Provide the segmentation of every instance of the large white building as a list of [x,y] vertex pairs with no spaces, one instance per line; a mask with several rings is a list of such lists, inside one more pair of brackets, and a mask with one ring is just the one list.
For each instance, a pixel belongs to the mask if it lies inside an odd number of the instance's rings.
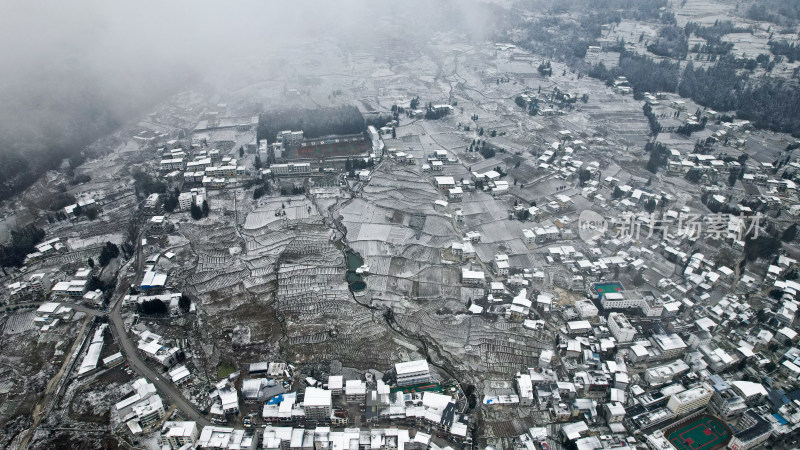
[[682,360],[679,359],[667,364],[646,369],[644,375],[644,379],[652,386],[657,386],[672,382],[677,377],[689,372],[690,366]]
[[88,280],[75,279],[70,281],[62,281],[55,284],[52,288],[51,293],[53,296],[72,297],[81,297],[86,293]]
[[702,384],[691,389],[672,395],[669,400],[666,406],[673,414],[678,415],[684,414],[703,407],[709,403],[713,394],[713,388],[706,384]]
[[739,416],[746,411],[747,406],[743,398],[736,393],[726,381],[720,379],[715,381],[714,388],[714,392],[710,401],[709,406],[714,413],[727,421],[731,421],[734,417]]
[[661,352],[660,359],[672,359],[677,357],[684,353],[687,349],[687,346],[683,340],[677,334],[674,333],[670,334],[657,334],[652,336],[651,341],[655,347]]
[[161,438],[162,448],[165,447],[174,450],[181,448],[187,444],[194,445],[197,441],[199,437],[199,431],[196,422],[192,421],[167,421],[162,425]]
[[479,285],[485,283],[485,275],[483,271],[477,270],[472,270],[466,267],[462,267],[462,283],[466,285]]
[[742,397],[748,406],[754,406],[759,404],[767,397],[768,393],[765,387],[760,383],[741,380],[737,380],[730,383],[733,390]]
[[347,403],[363,403],[365,399],[367,387],[365,382],[360,380],[347,380],[345,386],[345,391],[346,399]]
[[255,450],[258,446],[258,440],[257,435],[247,430],[236,429],[228,427],[207,426],[202,429],[196,445],[196,449],[220,450],[224,449],[237,450]]
[[120,418],[128,427],[133,434],[137,434],[146,429],[164,416],[164,407],[161,399],[156,392],[155,386],[144,378],[140,378],[131,383],[134,394],[117,403],[115,407]]
[[298,145],[303,141],[304,137],[304,131],[296,131],[286,130],[278,133],[276,137],[276,141],[285,145]]
[[311,172],[311,167],[310,163],[289,163],[285,164],[274,164],[269,167],[276,176],[286,175],[303,174],[307,174]]
[[515,380],[517,386],[517,390],[519,397],[520,405],[527,406],[532,405],[535,397],[532,381],[530,374],[524,373],[518,373]]
[[624,314],[611,312],[608,317],[608,327],[611,333],[617,341],[622,343],[627,342],[632,342],[636,333],[636,329],[632,325],[628,319]]
[[395,364],[395,368],[398,386],[407,386],[431,381],[430,369],[426,360],[417,360],[415,361],[409,361]]
[[327,388],[332,391],[332,395],[341,395],[343,391],[343,387],[344,383],[343,380],[343,376],[339,375],[335,376],[331,374],[328,379],[328,384]]
[[170,158],[166,159],[161,159],[160,164],[161,170],[167,171],[172,170],[182,170],[186,168],[186,164],[182,158]]
[[600,301],[604,309],[610,310],[615,309],[639,309],[642,313],[648,317],[660,317],[663,313],[664,309],[663,302],[648,291],[642,292],[635,290],[630,291],[626,290],[619,292],[611,292],[605,293],[600,296]]
[[454,178],[451,176],[438,176],[434,178],[436,186],[440,189],[447,190],[454,188],[456,185]]
[[583,319],[587,319],[597,317],[599,312],[597,307],[594,304],[594,303],[588,300],[581,300],[575,302],[574,306],[579,316]]
[[329,390],[312,387],[306,388],[303,404],[303,407],[306,418],[319,421],[325,421],[330,420],[332,403],[332,392]]
[[189,192],[185,192],[180,194],[178,199],[179,205],[179,210],[189,210],[192,204],[201,205],[205,199],[206,195],[206,190],[202,187],[197,188],[192,188]]

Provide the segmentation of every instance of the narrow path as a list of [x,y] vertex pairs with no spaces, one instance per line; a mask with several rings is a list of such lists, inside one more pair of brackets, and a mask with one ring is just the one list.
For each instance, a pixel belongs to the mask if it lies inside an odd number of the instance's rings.
[[[351,292],[351,297],[356,304],[373,312],[379,312],[383,314],[387,325],[392,331],[409,340],[414,341],[418,341],[421,345],[423,353],[430,364],[444,372],[461,385],[463,376],[449,363],[447,365],[438,363],[431,356],[431,348],[434,349],[437,355],[437,360],[445,362],[446,358],[442,355],[442,350],[422,335],[412,335],[404,330],[394,321],[391,309],[384,307],[379,307],[366,304],[360,302],[354,293]],[[349,199],[343,202],[338,202],[330,207],[327,212],[332,227],[341,235],[339,241],[342,245],[341,251],[346,260],[346,252],[351,249],[347,243],[347,228],[340,222],[337,210],[345,207],[349,204],[356,198],[360,196],[361,191],[368,182],[358,184],[357,190],[349,189],[352,195]],[[384,161],[380,161],[374,168],[373,171],[378,170]]]
[[60,369],[50,380],[47,385],[44,395],[35,406],[32,415],[34,422],[20,443],[18,448],[23,449],[27,449],[31,439],[39,426],[43,417],[49,412],[53,403],[57,396],[51,396],[55,387],[59,386],[63,376],[78,358],[75,354],[83,343],[86,336],[87,325],[89,321],[87,317],[83,322],[75,340],[69,352],[70,357],[65,359]]

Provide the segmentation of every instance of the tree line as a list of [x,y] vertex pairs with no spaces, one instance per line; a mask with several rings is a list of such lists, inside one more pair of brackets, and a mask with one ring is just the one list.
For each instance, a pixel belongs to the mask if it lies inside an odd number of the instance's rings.
[[266,139],[270,143],[274,143],[279,132],[285,130],[304,131],[304,138],[315,138],[334,134],[339,135],[356,134],[364,132],[366,125],[365,118],[355,106],[342,106],[337,108],[301,109],[273,110],[259,114],[259,121],[257,129],[257,140]]
[[723,42],[722,37],[727,34],[736,33],[753,33],[751,28],[738,27],[731,21],[722,21],[716,20],[713,26],[706,26],[693,22],[686,23],[684,30],[687,37],[693,34],[704,39],[707,42],[703,45],[697,44],[692,48],[692,52],[701,53],[715,54],[719,55],[728,54],[733,47],[733,43],[729,42]]
[[742,69],[747,69],[747,61],[729,56],[722,57],[710,68],[695,68],[691,61],[682,72],[679,65],[665,60],[658,62],[645,56],[635,55],[626,52],[620,54],[619,66],[609,70],[601,62],[593,66],[588,73],[591,77],[605,80],[610,86],[616,77],[625,75],[634,91],[634,95],[641,99],[644,92],[676,92],[683,97],[690,98],[699,104],[717,110],[735,110],[738,118],[748,120],[758,127],[800,136],[800,91],[782,80],[765,77],[752,79]]
[[746,13],[747,18],[754,20],[771,22],[780,25],[790,27],[796,25],[800,17],[800,3],[796,1],[776,0],[759,0],[751,4]]
[[45,231],[32,224],[10,231],[10,241],[5,245],[0,246],[0,266],[5,267],[19,267],[23,265],[26,255],[35,251],[35,246],[41,242],[45,235]]
[[[573,65],[581,65],[590,45],[598,45],[598,39],[602,36],[602,24],[618,24],[624,19],[651,21],[656,20],[666,24],[675,24],[674,14],[661,10],[668,5],[666,0],[593,0],[590,8],[586,8],[586,2],[578,0],[564,0],[557,2],[538,0],[526,0],[519,2],[520,7],[537,13],[538,19],[530,20],[521,15],[507,17],[509,23],[505,28],[509,33],[501,38],[511,41],[533,53],[550,55]],[[545,63],[541,70],[543,76],[552,72]],[[519,39],[519,30],[523,32]],[[568,15],[571,10],[574,14]]]

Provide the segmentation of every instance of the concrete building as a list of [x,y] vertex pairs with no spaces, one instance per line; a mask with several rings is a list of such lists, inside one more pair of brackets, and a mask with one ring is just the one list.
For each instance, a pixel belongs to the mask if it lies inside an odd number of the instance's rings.
[[67,297],[80,298],[86,293],[88,281],[75,279],[70,281],[62,281],[57,283],[52,287],[51,294],[57,297]]
[[431,381],[430,369],[426,360],[417,360],[408,362],[396,363],[395,368],[398,386],[408,386],[422,383],[426,383]]
[[162,448],[166,447],[170,449],[175,450],[182,448],[188,444],[192,446],[196,443],[199,437],[199,431],[196,422],[192,421],[167,421],[162,425],[161,438]]
[[715,383],[714,388],[714,392],[709,404],[710,409],[722,418],[728,421],[746,412],[747,406],[743,398],[736,393],[727,382],[720,378]]
[[276,176],[283,176],[303,174],[307,174],[311,173],[311,168],[310,163],[288,163],[284,164],[274,164],[269,167]]
[[49,293],[51,288],[51,281],[49,275],[46,273],[34,273],[29,277],[29,282],[34,291],[38,292],[45,295]]
[[667,403],[666,407],[676,416],[684,414],[706,406],[710,401],[713,395],[713,388],[706,384],[702,384],[691,389],[672,395]]
[[628,342],[632,342],[636,333],[636,329],[631,324],[627,317],[623,314],[613,312],[608,315],[608,327],[611,333],[617,341],[623,343]]
[[751,410],[745,413],[739,421],[736,428],[741,431],[736,432],[731,440],[728,444],[728,448],[734,450],[748,450],[756,447],[770,438],[773,430],[771,423],[759,416],[755,411]]
[[603,404],[603,411],[607,424],[617,423],[621,423],[625,416],[626,412],[624,406],[621,402],[612,402]]
[[485,281],[485,275],[483,271],[472,270],[468,268],[464,267],[462,270],[462,283],[466,285],[482,285]]
[[131,383],[134,394],[114,404],[119,416],[133,434],[141,433],[144,430],[164,416],[164,407],[161,399],[156,392],[155,386],[144,378],[140,378]]
[[517,373],[515,380],[517,391],[519,397],[520,405],[524,406],[528,406],[533,404],[534,398],[534,393],[531,376],[528,374]]
[[195,204],[201,206],[206,197],[206,190],[202,187],[198,188],[193,188],[188,192],[184,192],[179,195],[178,200],[180,210],[189,210],[192,204]]
[[576,335],[589,334],[592,329],[591,323],[585,320],[579,320],[577,321],[573,321],[567,322],[567,328],[568,334],[572,335]]
[[730,382],[731,387],[745,402],[749,406],[757,406],[764,402],[768,395],[768,392],[764,386],[760,383],[740,380]]
[[456,184],[454,178],[450,176],[436,176],[435,179],[435,183],[438,188],[444,190],[449,191],[449,189],[455,188]]
[[258,440],[257,435],[248,430],[235,429],[230,427],[206,426],[202,430],[196,444],[196,449],[207,450],[254,450],[258,448]]
[[504,254],[497,254],[494,258],[493,262],[495,273],[500,277],[504,277],[508,276],[510,267],[509,259],[508,255]]
[[347,380],[345,386],[345,394],[347,403],[357,403],[359,404],[364,402],[366,394],[366,382],[359,380]]
[[294,146],[298,145],[303,142],[304,136],[304,131],[296,131],[286,130],[278,133],[276,137],[276,142],[281,143],[286,146]]
[[343,376],[340,375],[336,376],[330,375],[328,379],[328,384],[327,388],[332,392],[332,395],[337,396],[343,394]]
[[326,421],[330,420],[332,403],[332,394],[330,390],[323,389],[312,387],[308,387],[305,391],[305,395],[303,403],[303,409],[307,419],[319,421]]
[[652,386],[658,386],[669,383],[678,377],[688,373],[691,368],[687,363],[679,359],[664,365],[649,368],[644,371],[644,379]]
[[654,334],[650,340],[655,348],[661,351],[661,359],[673,359],[678,357],[686,351],[687,346],[681,338],[677,334],[674,333],[670,334]]
[[186,168],[186,164],[183,158],[169,158],[167,159],[162,159],[160,162],[160,167],[162,171],[183,170]]
[[597,317],[599,312],[597,307],[594,304],[594,303],[588,300],[581,300],[575,302],[574,306],[579,316],[583,319],[587,319]]
[[703,345],[710,343],[712,339],[712,336],[710,332],[705,330],[700,330],[691,334],[688,339],[688,343],[691,348],[696,349]]

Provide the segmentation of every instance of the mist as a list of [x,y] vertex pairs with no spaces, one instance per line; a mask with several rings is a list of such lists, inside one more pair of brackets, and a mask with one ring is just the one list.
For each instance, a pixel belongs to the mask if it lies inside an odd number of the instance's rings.
[[[229,3],[182,1],[109,2],[105,1],[53,2],[37,1],[6,1],[0,4],[0,37],[5,44],[0,51],[4,69],[0,82],[0,200],[4,200],[30,185],[45,170],[54,168],[92,142],[146,112],[166,96],[200,84],[215,89],[236,89],[237,79],[258,79],[260,73],[244,73],[230,62],[245,58],[261,61],[258,67],[266,67],[270,76],[288,76],[287,55],[302,55],[302,49],[326,41],[335,45],[368,45],[379,40],[396,40],[398,48],[421,46],[436,32],[454,30],[479,38],[490,34],[491,11],[478,2],[370,2],[365,0],[270,2],[248,1]],[[304,68],[294,64],[290,75],[303,74]]]

